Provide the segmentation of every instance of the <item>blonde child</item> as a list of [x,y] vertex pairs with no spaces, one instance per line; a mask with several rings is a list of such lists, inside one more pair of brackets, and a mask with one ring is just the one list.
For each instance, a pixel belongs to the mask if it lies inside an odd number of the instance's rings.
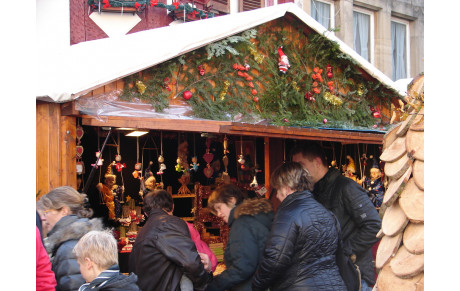
[[117,243],[112,234],[108,231],[90,231],[81,238],[76,245],[73,250],[80,268],[80,272],[87,283],[83,284],[78,291],[93,290],[120,290],[131,291],[140,290],[136,284],[137,280],[137,276],[132,273],[128,276],[121,274],[118,265],[118,256]]

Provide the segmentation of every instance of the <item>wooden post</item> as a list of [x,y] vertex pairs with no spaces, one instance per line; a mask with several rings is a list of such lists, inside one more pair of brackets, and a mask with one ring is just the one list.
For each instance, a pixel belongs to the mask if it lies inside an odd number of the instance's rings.
[[37,200],[42,195],[46,194],[53,188],[66,185],[76,188],[76,162],[75,158],[76,152],[76,118],[68,116],[61,116],[61,104],[37,101],[36,106],[36,186]]

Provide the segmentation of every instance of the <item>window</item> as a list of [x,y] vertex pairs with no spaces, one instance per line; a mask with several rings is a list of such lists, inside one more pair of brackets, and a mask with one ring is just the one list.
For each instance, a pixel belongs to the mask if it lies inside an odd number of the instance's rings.
[[391,30],[392,52],[392,77],[394,81],[401,79],[406,78],[410,75],[409,68],[409,41],[408,37],[409,33],[408,31],[409,27],[408,23],[400,20],[391,20]]
[[373,28],[373,14],[360,9],[355,9],[353,12],[353,47],[355,51],[365,59],[371,63],[373,63]]
[[331,2],[326,2],[314,0],[311,0],[311,15],[315,20],[321,24],[327,29],[333,28],[334,26],[334,11],[333,9],[334,7]]

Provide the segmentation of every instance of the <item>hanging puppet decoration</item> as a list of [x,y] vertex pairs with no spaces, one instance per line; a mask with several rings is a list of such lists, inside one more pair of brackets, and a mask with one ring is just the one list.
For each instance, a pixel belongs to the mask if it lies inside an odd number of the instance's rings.
[[122,164],[121,161],[122,158],[120,154],[117,154],[115,158],[116,163],[115,166],[118,172],[119,172],[123,171],[121,170],[126,167],[125,163]]
[[370,170],[370,177],[365,176],[360,180],[358,180],[358,184],[364,182],[363,186],[375,207],[379,208],[382,204],[385,190],[383,182],[381,178],[382,177],[382,173],[376,158],[375,159],[372,155],[368,158],[373,161],[372,162]]
[[116,184],[116,175],[113,174],[112,167],[116,164],[113,161],[108,167],[106,173],[104,177],[104,183],[97,183],[96,187],[102,196],[105,204],[107,206],[109,214],[109,219],[114,220],[117,215],[118,217],[121,212],[121,206],[119,198],[123,196],[124,186],[120,186]]
[[[186,139],[185,141],[184,141],[178,145],[178,156],[177,160],[176,171],[181,172],[183,173],[181,177],[177,180],[181,183],[181,186],[178,191],[178,194],[189,194],[191,193],[187,186],[190,182],[190,178],[189,165],[187,162],[188,158],[188,143]],[[180,140],[180,135],[179,138]]]
[[357,181],[357,178],[355,174],[356,173],[356,169],[354,160],[351,156],[347,155],[346,158],[348,163],[342,166],[344,173],[343,171],[343,175],[355,181]]
[[100,151],[98,151],[95,153],[97,160],[98,158],[97,165],[93,164],[90,165],[93,167],[95,166],[96,169],[100,166],[104,165],[103,164],[104,159],[102,159]]
[[280,46],[278,49],[278,54],[279,56],[278,60],[279,72],[283,74],[286,74],[287,71],[290,67],[289,61],[287,56],[284,53],[282,49],[284,47]]
[[197,172],[199,168],[199,165],[201,164],[197,163],[198,161],[196,156],[193,156],[192,159],[192,163],[190,165],[191,169],[189,170]]
[[214,172],[213,168],[211,166],[211,162],[212,162],[214,158],[214,154],[210,152],[210,148],[211,140],[208,138],[206,141],[206,152],[203,156],[203,158],[207,164],[206,163],[206,167],[203,171],[204,175],[209,179],[211,178]]

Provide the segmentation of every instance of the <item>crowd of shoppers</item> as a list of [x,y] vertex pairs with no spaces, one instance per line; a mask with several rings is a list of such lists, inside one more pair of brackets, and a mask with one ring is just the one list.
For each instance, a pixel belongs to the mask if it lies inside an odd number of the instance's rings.
[[271,175],[270,182],[273,192],[280,203],[275,213],[269,199],[261,198],[248,198],[240,188],[232,184],[221,185],[214,190],[208,200],[208,209],[228,224],[229,233],[224,255],[225,270],[218,275],[212,276],[217,266],[217,259],[192,225],[173,215],[174,203],[170,193],[163,190],[155,190],[145,194],[143,208],[147,221],[138,234],[130,255],[129,264],[130,275],[121,274],[118,265],[117,243],[110,230],[105,228],[100,218],[91,218],[93,213],[85,195],[68,186],[59,187],[42,196],[37,203],[37,216],[36,239],[37,259],[36,290],[157,290],[162,291],[211,290],[328,290],[347,291],[347,283],[342,276],[336,258],[338,247],[345,248],[361,270],[362,281],[361,291],[369,290],[375,283],[371,248],[377,241],[376,235],[381,226],[381,220],[366,193],[357,183],[345,177],[336,169],[328,166],[325,154],[319,144],[298,144],[292,151],[292,161],[279,165]]

